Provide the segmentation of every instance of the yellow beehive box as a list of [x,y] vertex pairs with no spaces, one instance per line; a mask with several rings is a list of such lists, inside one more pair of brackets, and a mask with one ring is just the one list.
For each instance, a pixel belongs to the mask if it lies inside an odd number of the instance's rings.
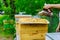
[[20,33],[24,34],[25,33],[29,33],[27,34],[31,33],[29,34],[34,33],[38,33],[36,32],[41,33],[46,33],[48,31],[48,27],[47,26],[49,25],[43,24],[45,25],[41,24],[21,24],[20,29]]
[[34,24],[32,23],[41,24],[48,24],[49,23],[46,19],[34,18],[21,18],[19,21],[22,23],[27,23],[25,24],[29,23]]
[[45,34],[38,34],[32,35],[26,34],[22,34],[21,36],[21,40],[45,40]]
[[35,18],[20,18],[19,21],[20,22],[15,25],[17,25],[16,28],[17,32],[19,35],[21,39],[19,40],[45,40],[45,35],[48,31],[48,26],[49,22],[45,19]]

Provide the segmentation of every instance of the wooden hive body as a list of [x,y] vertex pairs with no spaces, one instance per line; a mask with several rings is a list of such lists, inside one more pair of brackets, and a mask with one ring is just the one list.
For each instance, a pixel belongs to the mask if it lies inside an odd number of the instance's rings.
[[[18,40],[45,40],[45,35],[48,31],[48,24],[47,20],[43,19],[30,18],[21,18],[19,21],[19,23],[16,23],[16,29],[18,36],[19,34],[20,39]],[[28,21],[27,22],[27,20],[28,20]]]

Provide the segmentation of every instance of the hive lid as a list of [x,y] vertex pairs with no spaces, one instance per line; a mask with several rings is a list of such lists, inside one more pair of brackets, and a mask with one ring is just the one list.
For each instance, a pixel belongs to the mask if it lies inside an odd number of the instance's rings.
[[15,18],[29,18],[33,16],[30,15],[15,15]]
[[22,24],[49,24],[49,21],[45,19],[35,18],[20,18],[19,23]]

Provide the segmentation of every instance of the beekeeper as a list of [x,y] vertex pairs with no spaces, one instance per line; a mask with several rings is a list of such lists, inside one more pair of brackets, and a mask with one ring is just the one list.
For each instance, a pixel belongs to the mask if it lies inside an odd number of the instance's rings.
[[[48,4],[44,6],[44,9],[56,8],[60,9],[60,4]],[[60,30],[60,24],[59,22],[57,29],[56,27],[56,32],[59,32]]]

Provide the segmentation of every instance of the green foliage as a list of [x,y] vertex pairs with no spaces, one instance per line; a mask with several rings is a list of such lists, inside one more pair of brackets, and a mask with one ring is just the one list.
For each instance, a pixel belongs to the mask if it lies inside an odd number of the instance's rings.
[[8,15],[10,15],[12,10],[9,4],[11,2],[8,0],[6,0],[6,2],[8,5],[8,7],[5,6],[5,2],[2,0],[0,0],[0,10],[2,10],[6,12],[3,14]]
[[[39,11],[43,9],[43,6],[45,2],[45,0],[16,0],[16,1],[12,3],[12,1],[10,0],[6,0],[4,1],[0,0],[1,6],[1,8],[0,9],[5,11],[5,15],[8,15],[6,14],[11,15],[13,14],[14,16],[13,9],[15,9],[16,13],[21,12],[26,12],[28,14],[34,15]],[[14,4],[16,8],[17,9],[11,7],[14,7],[12,5]],[[6,6],[7,4],[7,8]]]
[[2,1],[3,0],[0,0],[0,10],[2,10],[3,5],[4,5]]
[[8,18],[9,20],[8,15],[3,15],[5,16],[0,15],[0,25],[4,26],[3,25],[3,21],[4,19],[8,20]]
[[[12,10],[14,10],[11,6],[13,3],[10,5],[11,0],[0,0],[0,10],[1,10],[5,11],[4,15],[0,15],[0,26],[2,26],[4,30],[4,33],[7,34],[14,34],[15,32],[15,28],[14,23],[15,25],[14,15],[14,11]],[[7,20],[7,24],[6,24],[2,21]],[[13,22],[10,21],[13,20]]]
[[53,4],[59,4],[60,2],[60,0],[46,0],[46,3],[50,4],[48,3]]
[[15,4],[16,8],[16,12],[26,12],[27,14],[36,15],[36,14],[38,11],[37,10],[41,11],[39,10],[42,10],[43,6],[45,2],[45,0],[16,0]]
[[9,18],[9,15],[0,15],[0,29],[2,25],[4,32],[4,33],[9,34],[14,34],[15,32],[15,25],[13,24],[15,24],[14,20]]

